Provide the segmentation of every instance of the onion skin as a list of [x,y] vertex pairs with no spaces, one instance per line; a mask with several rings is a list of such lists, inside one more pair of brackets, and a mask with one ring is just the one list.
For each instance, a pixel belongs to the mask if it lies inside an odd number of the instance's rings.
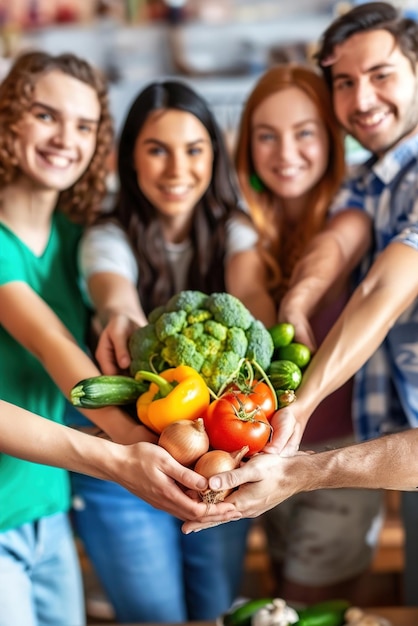
[[195,420],[179,420],[170,424],[164,428],[158,440],[158,444],[169,452],[173,458],[183,465],[188,466],[194,463],[204,454],[209,450],[209,439],[205,429],[203,418],[198,418]]
[[[208,479],[212,476],[219,473],[232,470],[240,466],[242,460],[249,450],[249,446],[244,446],[242,449],[231,453],[221,450],[213,450],[206,453],[198,459],[194,468],[195,471]],[[204,491],[199,493],[203,501],[208,505],[223,501],[234,489],[216,491],[209,488]]]

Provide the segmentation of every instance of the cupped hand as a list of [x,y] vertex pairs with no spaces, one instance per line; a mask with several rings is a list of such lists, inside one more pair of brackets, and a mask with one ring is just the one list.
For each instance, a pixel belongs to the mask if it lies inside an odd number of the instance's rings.
[[199,474],[177,462],[166,450],[155,444],[142,442],[137,444],[119,447],[120,460],[115,471],[117,481],[130,491],[156,508],[163,510],[180,519],[197,521],[203,519],[209,524],[241,518],[232,502],[223,502],[209,507],[198,498],[198,492],[207,489],[207,480]]
[[131,359],[128,346],[129,336],[138,328],[138,324],[123,314],[119,314],[112,317],[100,335],[95,355],[98,362],[103,373],[107,375],[112,375],[119,374],[128,368],[131,362]]
[[[293,471],[289,468],[294,462],[294,458],[282,457],[276,454],[266,454],[262,453],[256,455],[238,468],[212,477],[209,481],[209,486],[214,490],[238,488],[224,502],[235,506],[236,512],[247,518],[254,518],[272,508],[298,491],[296,477],[292,477]],[[212,526],[214,521],[205,517],[199,521],[189,520],[183,524],[182,529],[184,533],[194,532]],[[222,521],[225,522],[229,521],[225,516]],[[305,456],[305,453],[298,453],[298,455]]]
[[283,322],[290,323],[294,326],[295,332],[294,342],[295,341],[305,344],[313,354],[317,348],[316,340],[312,329],[308,319],[299,311],[292,306],[288,307],[284,301],[280,308],[278,316],[278,322]]
[[291,456],[298,451],[303,432],[301,424],[297,419],[295,411],[296,406],[292,404],[277,411],[273,416],[270,423],[273,429],[271,439],[262,452],[279,454],[282,456]]

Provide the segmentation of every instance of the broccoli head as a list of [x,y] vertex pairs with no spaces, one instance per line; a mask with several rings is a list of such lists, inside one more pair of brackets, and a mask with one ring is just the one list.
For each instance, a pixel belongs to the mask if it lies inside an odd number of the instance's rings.
[[165,368],[184,364],[192,367],[201,374],[208,386],[216,393],[236,374],[242,358],[254,359],[264,370],[269,367],[273,353],[273,342],[270,334],[261,322],[257,321],[237,298],[227,293],[215,293],[208,295],[192,290],[179,293],[172,297],[165,307],[159,307],[150,312],[148,325],[135,331],[130,340],[129,346],[132,358],[131,371],[133,375],[140,369],[161,371]]
[[265,370],[267,370],[270,364],[274,350],[273,340],[270,334],[260,320],[254,320],[246,333],[246,336],[248,340],[248,345],[246,355],[248,359],[255,361]]
[[227,293],[222,292],[220,293],[214,293],[209,296],[207,302],[207,307],[212,314],[214,319],[218,322],[229,328],[236,327],[247,330],[254,318],[252,315],[239,299]]

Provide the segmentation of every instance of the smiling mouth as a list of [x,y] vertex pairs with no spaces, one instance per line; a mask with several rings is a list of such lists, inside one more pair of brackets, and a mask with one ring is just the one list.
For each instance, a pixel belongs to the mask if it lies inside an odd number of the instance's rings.
[[190,189],[190,185],[176,185],[170,186],[164,185],[166,186],[161,186],[160,189],[163,193],[168,195],[181,197],[188,193]]
[[276,168],[276,172],[279,176],[283,177],[290,178],[294,177],[300,173],[300,168],[295,166],[287,166],[289,167]]
[[378,111],[373,113],[367,114],[362,114],[361,116],[357,116],[354,120],[355,125],[361,128],[366,130],[370,129],[374,129],[376,127],[384,120],[389,116],[390,112],[388,111]]
[[73,160],[69,158],[62,155],[47,153],[39,151],[38,153],[42,159],[52,166],[60,169],[64,169],[68,167],[72,164]]

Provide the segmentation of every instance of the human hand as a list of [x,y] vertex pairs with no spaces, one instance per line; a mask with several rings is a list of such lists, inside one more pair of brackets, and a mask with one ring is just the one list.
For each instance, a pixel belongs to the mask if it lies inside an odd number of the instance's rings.
[[[216,490],[233,489],[240,487],[225,500],[225,504],[233,504],[235,508],[235,514],[239,514],[243,517],[252,518],[260,515],[296,493],[303,490],[304,484],[303,479],[304,473],[298,469],[294,468],[296,456],[301,459],[310,455],[300,452],[292,457],[283,457],[276,454],[269,454],[261,453],[256,455],[236,469],[213,476],[209,480],[210,488]],[[187,520],[181,528],[186,534],[214,526],[214,520],[206,516],[198,521]],[[222,522],[231,521],[224,515]]]
[[290,303],[290,306],[285,300],[286,296],[283,300],[278,313],[278,322],[284,322],[292,324],[295,330],[295,334],[294,341],[302,343],[308,347],[313,352],[315,352],[317,348],[316,341],[314,334],[308,319],[304,314]]
[[291,456],[299,450],[299,446],[303,433],[303,429],[301,423],[297,420],[296,406],[293,404],[278,410],[273,416],[270,422],[272,429],[272,437],[268,444],[264,447],[263,452],[279,454],[282,456]]
[[126,370],[129,366],[131,362],[131,358],[128,347],[129,336],[138,328],[138,324],[125,315],[121,314],[117,314],[112,316],[108,323],[101,333],[99,339],[95,355],[103,374],[110,375],[120,374],[121,370]]
[[180,464],[163,448],[154,444],[142,443],[126,446],[117,446],[117,462],[111,464],[112,478],[134,494],[158,509],[162,509],[180,519],[197,521],[203,519],[209,524],[240,519],[241,515],[232,502],[223,502],[213,505],[208,509],[207,505],[201,501],[198,492],[207,489],[207,481],[204,477]]

